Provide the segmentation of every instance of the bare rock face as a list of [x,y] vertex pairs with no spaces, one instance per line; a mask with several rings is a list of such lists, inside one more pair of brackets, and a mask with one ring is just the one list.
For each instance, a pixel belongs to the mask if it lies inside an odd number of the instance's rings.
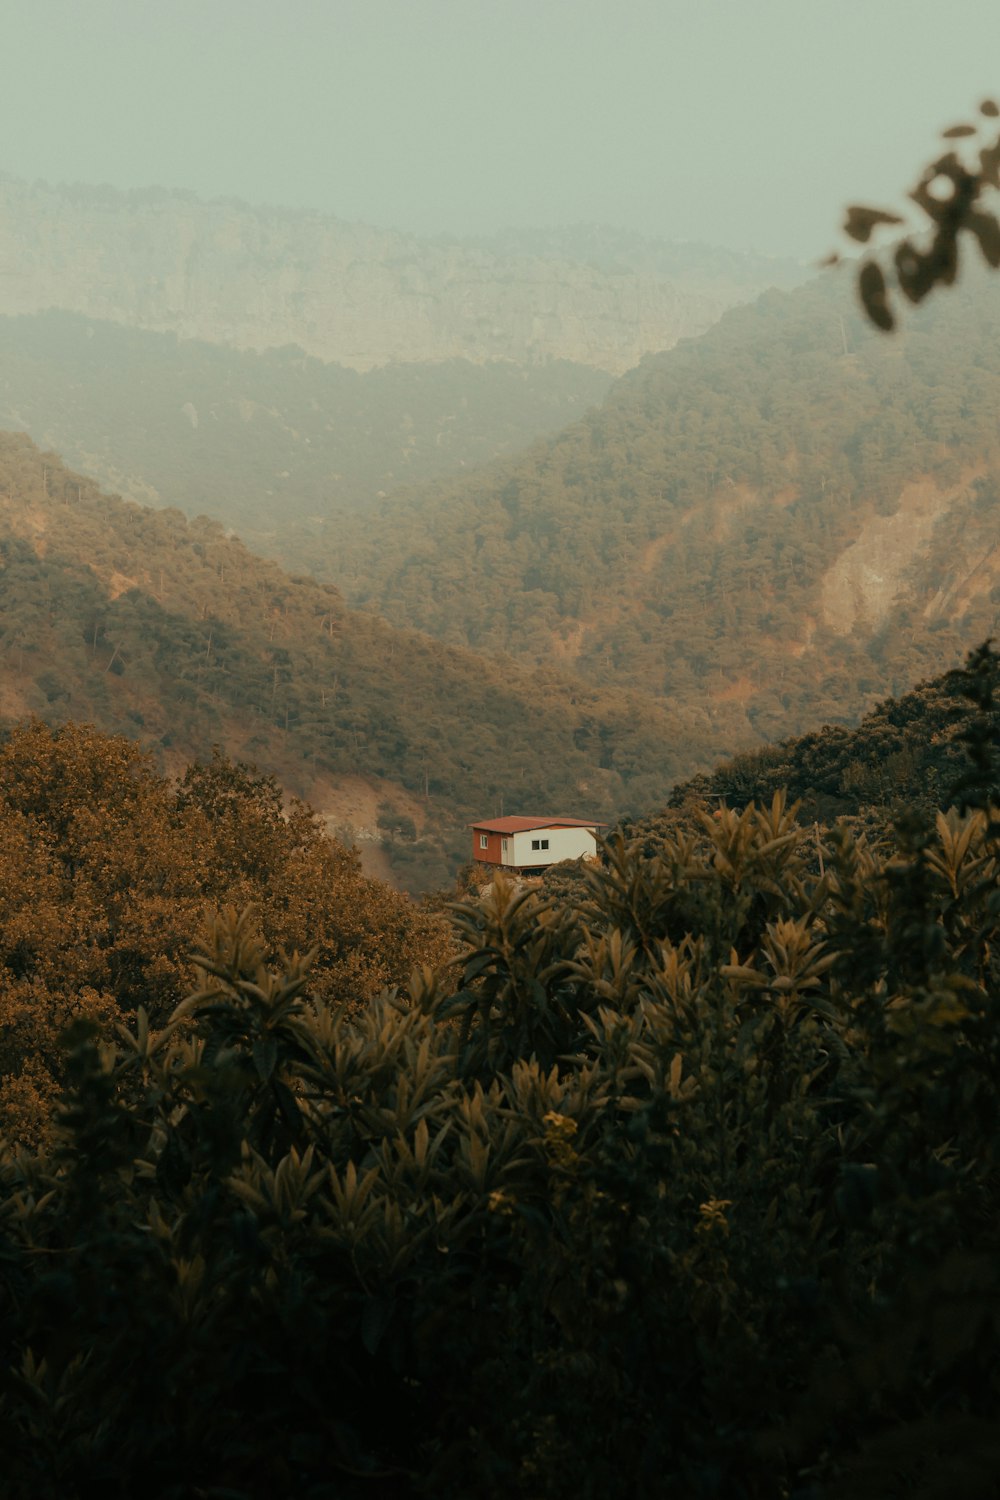
[[251,349],[296,344],[310,354],[360,370],[394,362],[509,359],[524,363],[561,357],[619,374],[645,355],[705,330],[730,304],[751,298],[771,282],[764,267],[752,274],[670,278],[653,264],[599,266],[557,255],[423,239],[304,212],[289,212],[160,191],[122,193],[108,188],[60,187],[0,179],[0,314],[32,313],[55,307],[132,326]]
[[[979,471],[970,468],[957,485],[941,489],[928,478],[904,486],[894,514],[873,516],[865,523],[856,539],[849,545],[820,581],[823,622],[839,635],[846,635],[858,628],[868,631],[878,628],[909,590],[908,573],[912,565],[927,554],[936,527],[965,495]],[[960,578],[965,569],[965,562],[956,554],[956,573]]]

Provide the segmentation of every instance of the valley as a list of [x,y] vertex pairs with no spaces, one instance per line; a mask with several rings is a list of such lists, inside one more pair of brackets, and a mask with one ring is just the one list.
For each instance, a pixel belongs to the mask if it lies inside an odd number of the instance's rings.
[[677,0],[485,5],[379,0],[69,5],[5,7],[0,257],[0,1500],[664,1500],[996,1500],[1000,1447],[1000,149],[994,2],[959,0],[933,20],[906,4],[697,6]]
[[694,735],[697,714],[681,720],[635,693],[594,689],[556,672],[483,657],[348,608],[336,589],[257,557],[205,516],[190,522],[175,510],[153,510],[106,494],[19,434],[0,438],[0,656],[7,723],[33,713],[53,722],[84,720],[140,741],[169,769],[209,753],[213,744],[274,774],[341,828],[355,815],[358,789],[369,842],[372,799],[390,828],[400,814],[418,812],[420,843],[396,843],[391,852],[399,878],[418,889],[444,885],[467,852],[466,820],[501,804],[587,801],[597,816],[663,796],[689,762],[676,746],[679,727]]
[[[216,744],[275,773],[364,851],[367,867],[414,890],[447,884],[466,849],[464,822],[503,805],[634,816],[665,799],[673,785],[727,757],[827,724],[849,726],[883,699],[947,668],[994,629],[1000,560],[994,539],[998,446],[992,414],[1000,398],[997,311],[986,277],[971,276],[943,311],[931,309],[889,344],[863,322],[845,279],[830,275],[730,310],[712,330],[644,360],[620,379],[583,364],[444,361],[354,371],[287,348],[252,352],[58,310],[0,318],[0,414],[76,460],[82,475],[22,437],[6,440],[2,716],[86,717],[149,744],[166,767]],[[665,248],[606,239],[604,255],[666,270]],[[400,816],[415,837],[389,835]]]
[[297,537],[304,558],[311,539],[335,509],[366,510],[398,487],[470,469],[498,456],[516,453],[536,436],[557,431],[604,397],[612,382],[606,372],[561,360],[522,366],[506,361],[475,363],[467,359],[388,366],[361,373],[288,347],[257,353],[54,311],[0,319],[0,427],[21,430],[106,487],[138,502],[178,508],[193,516],[207,513],[233,527],[254,550],[289,555],[288,537]]

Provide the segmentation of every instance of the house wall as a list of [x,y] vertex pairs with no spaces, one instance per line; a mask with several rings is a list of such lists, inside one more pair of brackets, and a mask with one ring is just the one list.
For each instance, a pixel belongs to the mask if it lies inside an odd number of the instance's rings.
[[[506,862],[518,867],[534,865],[545,865],[568,859],[573,859],[596,852],[596,840],[594,832],[588,828],[572,827],[568,828],[543,828],[517,833],[510,837],[511,857]],[[550,847],[546,850],[533,849],[532,844],[534,840],[543,841],[547,839]]]
[[[498,833],[484,832],[477,830],[473,830],[472,841],[472,860],[497,864],[503,863],[501,848],[501,837]],[[487,838],[487,847],[483,848],[481,842],[482,837]]]

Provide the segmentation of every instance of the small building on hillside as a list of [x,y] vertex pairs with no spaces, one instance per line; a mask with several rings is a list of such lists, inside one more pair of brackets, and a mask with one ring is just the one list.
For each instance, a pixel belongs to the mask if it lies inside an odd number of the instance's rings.
[[540,870],[558,862],[596,854],[598,831],[608,825],[597,821],[561,817],[529,816],[509,816],[482,820],[471,825],[473,836],[472,858],[476,862],[513,871]]

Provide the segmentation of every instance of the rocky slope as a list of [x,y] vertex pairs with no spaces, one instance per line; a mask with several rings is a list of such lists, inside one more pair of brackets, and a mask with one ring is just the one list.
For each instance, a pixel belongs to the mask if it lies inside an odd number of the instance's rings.
[[727,307],[790,275],[783,263],[717,253],[700,263],[615,246],[603,254],[601,234],[584,236],[575,257],[553,242],[478,245],[428,240],[306,212],[286,211],[157,190],[123,193],[107,188],[46,186],[4,178],[0,180],[0,314],[30,313],[56,307],[137,327],[255,349],[295,344],[311,354],[361,370],[393,362],[511,359],[520,363],[561,358],[618,373],[636,364],[643,355],[705,330]]

